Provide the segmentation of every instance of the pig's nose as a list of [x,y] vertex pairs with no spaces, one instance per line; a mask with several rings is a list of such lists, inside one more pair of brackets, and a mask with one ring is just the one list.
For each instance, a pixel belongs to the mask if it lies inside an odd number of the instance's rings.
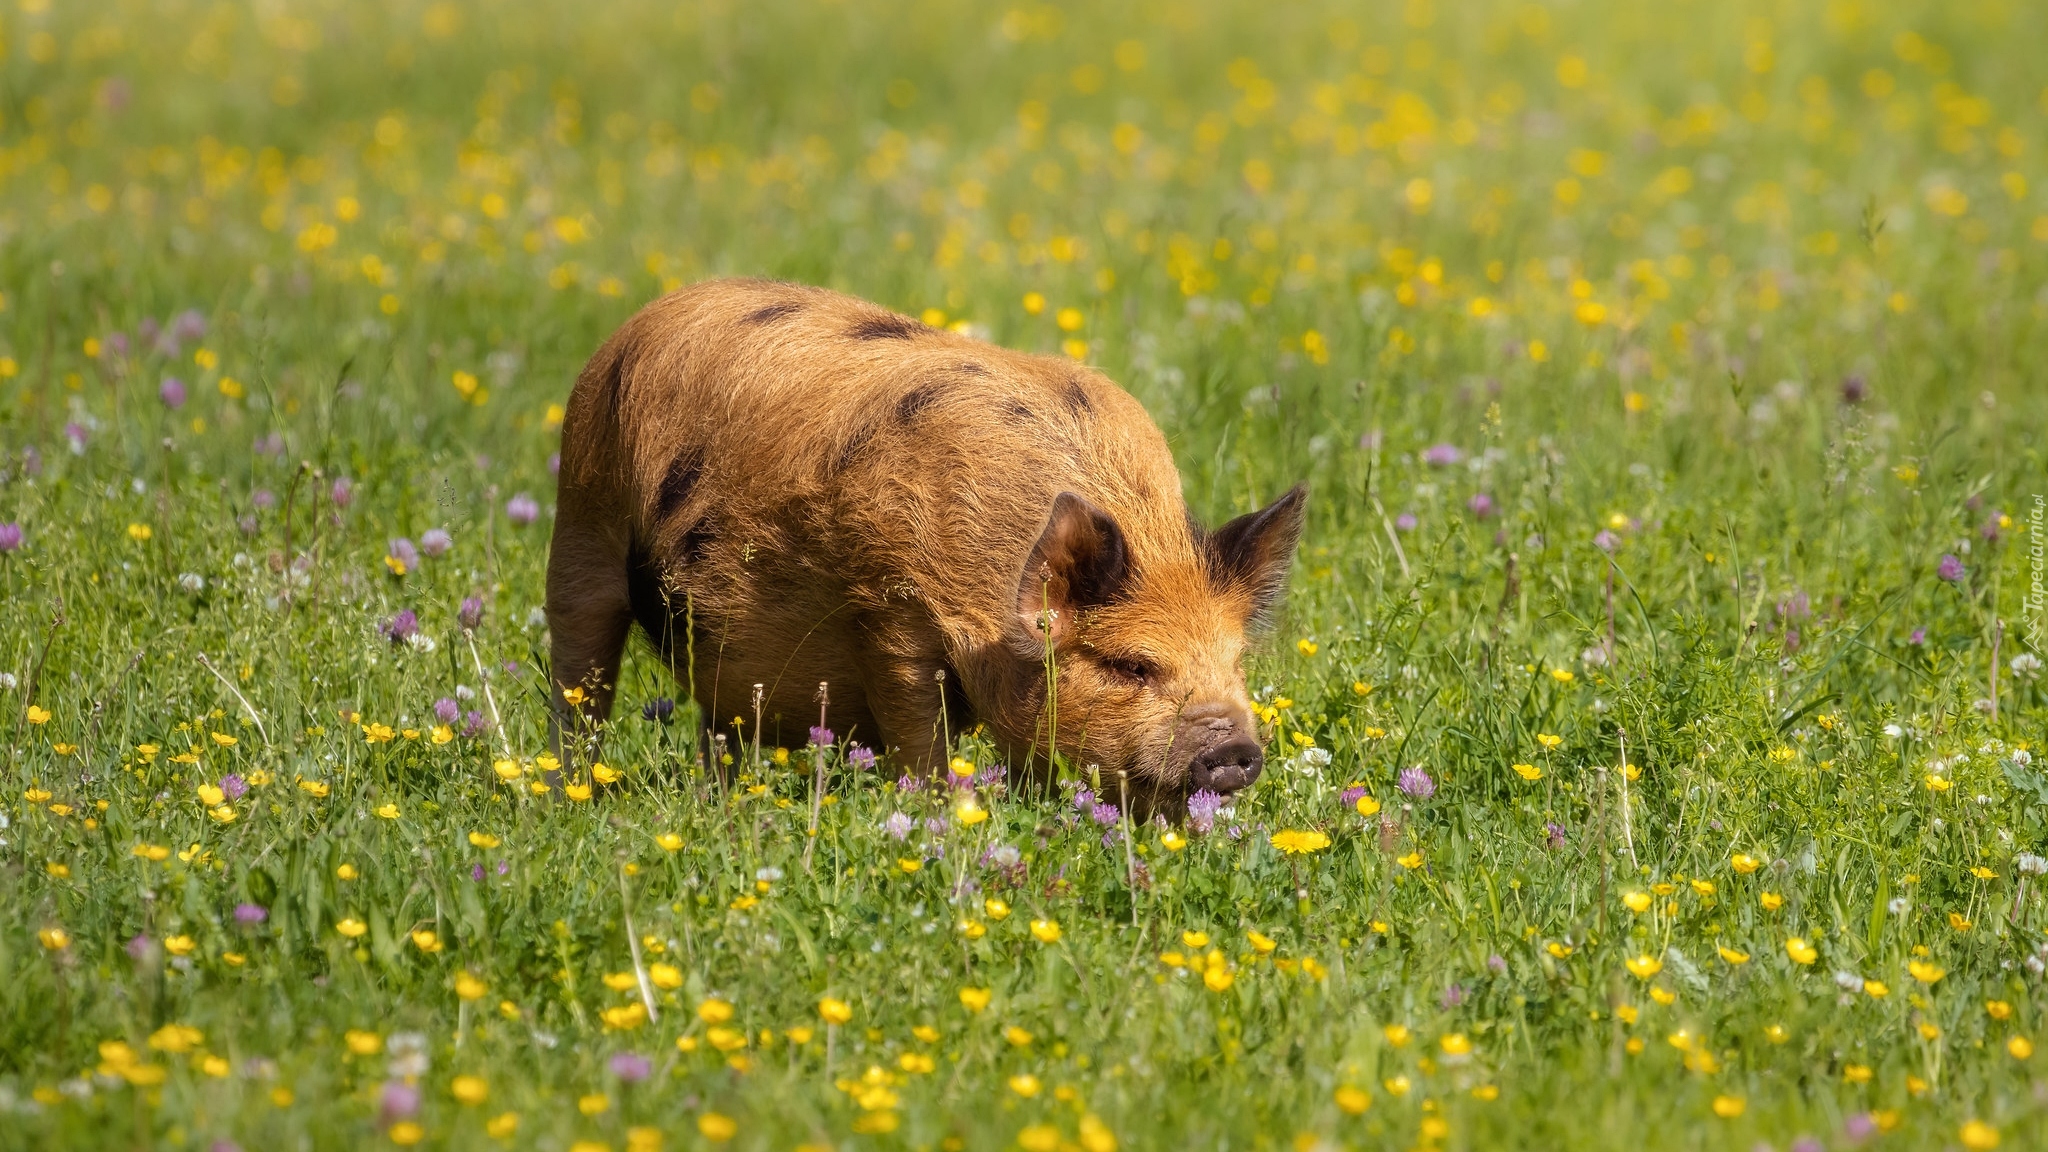
[[1257,743],[1243,736],[1235,736],[1209,747],[1195,757],[1190,766],[1191,782],[1194,790],[1208,790],[1221,795],[1228,795],[1251,785],[1259,776],[1263,767],[1263,751]]

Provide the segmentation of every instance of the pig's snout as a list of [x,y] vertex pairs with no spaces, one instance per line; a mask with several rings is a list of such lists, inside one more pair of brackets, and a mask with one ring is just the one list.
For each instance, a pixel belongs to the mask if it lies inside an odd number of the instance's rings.
[[1191,791],[1207,790],[1222,795],[1228,795],[1251,785],[1261,774],[1263,767],[1263,751],[1258,743],[1242,735],[1232,735],[1208,747],[1194,757],[1190,764]]

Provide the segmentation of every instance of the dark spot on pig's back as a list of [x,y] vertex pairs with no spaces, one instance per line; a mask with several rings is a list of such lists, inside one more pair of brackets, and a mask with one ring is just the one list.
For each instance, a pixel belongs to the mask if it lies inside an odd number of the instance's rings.
[[844,472],[867,446],[876,434],[876,428],[872,425],[866,425],[855,431],[840,449],[834,465],[834,474]]
[[907,424],[915,420],[918,415],[939,400],[942,390],[941,385],[934,382],[919,385],[904,395],[898,402],[895,409],[897,422]]
[[744,317],[743,323],[756,326],[769,324],[801,312],[803,307],[800,303],[792,301],[784,301],[767,305],[758,309]]
[[688,501],[702,475],[702,453],[700,449],[691,448],[679,453],[669,465],[659,486],[657,497],[658,513],[664,517],[671,515]]
[[1034,421],[1035,415],[1031,409],[1021,401],[1011,400],[1005,404],[1004,409],[1010,423],[1014,425],[1028,425]]
[[1092,410],[1092,403],[1084,385],[1078,378],[1068,380],[1063,396],[1063,402],[1071,414],[1077,418],[1084,416]]
[[867,341],[891,339],[908,340],[925,331],[925,327],[915,320],[891,313],[878,313],[863,318],[849,330],[849,334],[854,340]]
[[708,554],[715,537],[708,519],[697,522],[684,532],[677,545],[676,556],[686,564],[695,564],[701,562]]
[[989,371],[979,363],[968,361],[960,364],[957,370],[964,375],[980,377],[986,377],[990,375]]

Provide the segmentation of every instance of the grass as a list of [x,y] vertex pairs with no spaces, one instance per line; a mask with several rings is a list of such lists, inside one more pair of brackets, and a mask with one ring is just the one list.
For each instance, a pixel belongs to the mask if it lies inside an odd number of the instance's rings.
[[[2014,3],[1221,5],[353,3],[17,3],[0,16],[0,523],[6,752],[0,836],[0,1147],[903,1148],[1654,1147],[2040,1145],[2044,836],[2042,536],[2048,97],[2026,48],[2048,35],[2041,8]],[[557,403],[606,332],[664,288],[722,273],[823,282],[1005,343],[1094,361],[1139,395],[1175,444],[1193,511],[1220,520],[1307,479],[1314,503],[1283,627],[1249,671],[1270,726],[1269,775],[1209,832],[1097,824],[1078,764],[1047,794],[983,784],[972,807],[828,760],[828,794],[814,797],[806,716],[746,721],[729,790],[693,763],[691,709],[645,721],[640,706],[681,692],[636,648],[606,756],[622,775],[582,802],[533,795],[544,735],[542,594]],[[449,550],[392,566],[436,528]],[[409,610],[423,641],[387,636]]]

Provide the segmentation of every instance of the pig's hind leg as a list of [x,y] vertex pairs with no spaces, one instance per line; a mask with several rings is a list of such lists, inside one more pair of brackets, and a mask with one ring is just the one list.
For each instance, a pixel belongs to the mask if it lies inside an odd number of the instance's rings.
[[561,778],[580,779],[581,767],[597,759],[599,728],[611,711],[624,646],[632,621],[628,567],[629,538],[626,529],[584,501],[563,501],[555,524],[547,580],[546,610],[551,632],[550,743],[563,768],[549,775],[548,784],[559,785]]

